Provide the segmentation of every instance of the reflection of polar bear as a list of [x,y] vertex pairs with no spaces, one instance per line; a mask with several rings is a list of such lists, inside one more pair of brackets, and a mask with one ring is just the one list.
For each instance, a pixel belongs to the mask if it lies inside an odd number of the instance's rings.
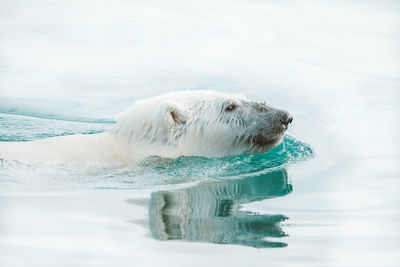
[[133,106],[120,116],[115,126],[110,132],[99,134],[56,137],[29,142],[16,142],[0,143],[0,158],[23,160],[44,160],[65,161],[123,162],[127,163],[136,161],[151,155],[156,155],[173,158],[181,155],[190,156],[220,157],[248,153],[258,153],[265,152],[274,147],[282,140],[282,136],[292,119],[287,112],[269,107],[267,104],[247,100],[244,96],[206,91],[180,91],[138,101]]
[[235,244],[259,247],[282,247],[288,245],[284,243],[264,240],[268,237],[280,238],[287,235],[280,228],[280,222],[288,218],[282,215],[263,215],[240,209],[243,204],[286,195],[292,191],[292,186],[288,181],[286,170],[282,169],[252,176],[243,177],[239,179],[227,179],[223,181],[218,181],[201,183],[191,187],[165,191],[152,192],[149,207],[149,225],[153,237],[159,240],[178,240],[215,243],[222,244]]

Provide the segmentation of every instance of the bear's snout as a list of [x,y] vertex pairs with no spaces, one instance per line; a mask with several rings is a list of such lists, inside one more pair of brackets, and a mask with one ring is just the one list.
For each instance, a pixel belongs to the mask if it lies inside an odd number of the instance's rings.
[[288,126],[293,120],[293,118],[288,112],[284,111],[280,111],[278,115],[280,123],[286,127],[288,127]]

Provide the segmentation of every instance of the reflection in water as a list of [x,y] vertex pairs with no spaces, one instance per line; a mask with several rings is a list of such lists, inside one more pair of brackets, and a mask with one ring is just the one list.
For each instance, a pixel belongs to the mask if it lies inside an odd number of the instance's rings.
[[288,218],[282,215],[261,215],[239,209],[241,204],[286,195],[292,191],[292,187],[288,182],[286,170],[276,170],[262,175],[249,177],[242,179],[202,183],[192,187],[168,191],[161,191],[152,193],[149,211],[151,232],[154,238],[161,240],[178,240],[204,242],[223,244],[234,244],[258,247],[284,247],[287,243],[268,241],[263,238],[271,237],[278,238],[286,235],[281,229],[279,223]]

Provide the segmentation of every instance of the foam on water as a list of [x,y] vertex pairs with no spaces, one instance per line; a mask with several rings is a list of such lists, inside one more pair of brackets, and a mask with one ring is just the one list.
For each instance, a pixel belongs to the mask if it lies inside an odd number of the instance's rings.
[[[218,158],[188,157],[182,157],[172,160],[162,160],[155,164],[154,168],[158,173],[162,173],[170,176],[181,177],[199,176],[206,177],[213,177],[219,179],[245,175],[268,171],[277,168],[285,167],[287,164],[302,160],[309,159],[312,155],[312,150],[309,145],[297,140],[293,136],[285,135],[283,142],[273,149],[266,153],[262,154],[250,154],[240,155],[232,157]],[[157,157],[148,160],[157,162]]]

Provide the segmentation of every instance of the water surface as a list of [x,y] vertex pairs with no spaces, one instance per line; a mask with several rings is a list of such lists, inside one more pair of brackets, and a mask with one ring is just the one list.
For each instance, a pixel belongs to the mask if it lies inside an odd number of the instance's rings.
[[399,44],[400,7],[398,1],[201,1],[76,1],[2,1],[0,18],[0,140],[5,141],[28,141],[54,136],[82,133],[89,134],[107,131],[115,120],[115,116],[138,99],[174,90],[206,89],[245,94],[251,99],[262,101],[289,111],[295,118],[282,144],[267,154],[214,159],[183,157],[176,159],[147,158],[140,166],[122,168],[92,167],[84,169],[48,164],[28,165],[2,160],[0,169],[0,266],[277,266],[399,266],[400,232],[400,216],[399,121],[400,85]]

